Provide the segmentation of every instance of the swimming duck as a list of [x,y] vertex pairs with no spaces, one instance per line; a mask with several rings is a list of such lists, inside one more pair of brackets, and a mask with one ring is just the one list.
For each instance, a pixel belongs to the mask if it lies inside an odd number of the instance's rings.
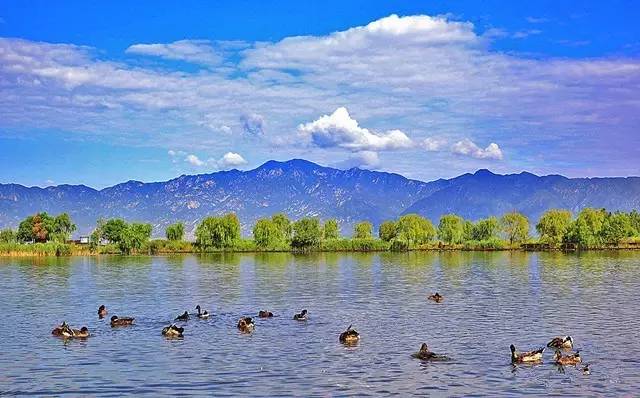
[[591,374],[590,369],[590,364],[587,364],[583,366],[582,371],[584,375],[589,375]]
[[67,323],[63,321],[63,323],[55,327],[52,331],[52,335],[57,336],[63,336],[66,331],[68,335],[73,333],[72,332],[70,328]]
[[206,310],[202,311],[200,305],[198,305],[195,307],[198,312],[197,313],[197,317],[201,319],[205,319],[209,318],[210,314]]
[[250,333],[254,331],[255,327],[255,325],[251,317],[241,317],[238,322],[237,327],[241,332],[246,333]]
[[80,329],[72,329],[72,336],[70,337],[77,338],[86,338],[90,337],[90,334],[88,328],[85,326]]
[[162,329],[162,335],[169,338],[179,338],[183,337],[183,333],[184,329],[183,327],[179,327],[174,324],[172,324]]
[[258,316],[260,318],[269,318],[274,316],[272,312],[264,310],[260,310]]
[[188,321],[189,319],[189,314],[186,310],[182,315],[180,315],[174,319],[177,321]]
[[542,360],[543,355],[544,347],[537,350],[527,352],[517,353],[514,344],[510,345],[511,355],[511,359],[513,363],[538,362]]
[[433,302],[439,303],[443,301],[444,299],[444,297],[437,292],[436,293],[429,296],[428,295],[428,300],[435,301]]
[[105,306],[103,305],[101,305],[97,311],[99,318],[100,319],[104,318],[108,313],[108,312]]
[[348,325],[350,326],[343,332],[339,335],[339,341],[344,344],[349,345],[355,344],[359,341],[360,337],[358,332],[356,330],[352,329],[352,325]]
[[110,320],[111,327],[125,326],[132,325],[135,319],[136,318],[128,317],[123,317],[121,318],[115,315],[111,317],[111,322]]
[[450,359],[444,355],[434,353],[430,351],[426,343],[422,343],[418,352],[412,354],[412,357],[425,361],[444,360]]
[[567,355],[562,355],[560,351],[556,351],[554,355],[554,360],[556,364],[563,365],[576,365],[582,361],[580,356],[579,351],[573,354]]
[[547,345],[547,347],[559,349],[562,348],[569,349],[573,348],[573,342],[572,337],[567,335],[568,336],[559,336],[552,339]]
[[308,311],[305,309],[303,309],[300,314],[295,314],[293,317],[294,320],[301,321],[307,321],[308,317],[307,318]]

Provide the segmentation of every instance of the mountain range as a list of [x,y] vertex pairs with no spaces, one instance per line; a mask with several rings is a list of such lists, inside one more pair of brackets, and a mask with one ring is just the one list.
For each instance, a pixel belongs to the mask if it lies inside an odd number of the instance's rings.
[[53,214],[68,212],[78,227],[77,235],[89,234],[99,217],[120,217],[130,221],[144,221],[154,225],[154,236],[163,236],[166,225],[183,220],[189,237],[199,221],[205,216],[235,212],[240,218],[244,234],[249,234],[255,220],[283,211],[293,219],[307,216],[316,216],[322,219],[337,218],[344,233],[349,234],[354,223],[360,220],[369,220],[377,226],[380,222],[410,213],[419,213],[436,223],[442,214],[455,213],[472,220],[516,210],[526,214],[534,222],[548,208],[564,208],[576,212],[585,207],[603,207],[613,211],[640,209],[640,177],[586,178],[569,178],[558,175],[539,176],[525,172],[500,176],[484,169],[453,178],[426,182],[406,178],[398,174],[358,169],[343,170],[321,166],[305,160],[294,159],[285,162],[269,161],[255,169],[247,171],[234,170],[196,175],[184,175],[168,181],[147,183],[130,181],[99,190],[81,185],[62,185],[43,188],[27,187],[17,184],[0,184],[0,228],[15,227],[26,216],[43,210]]

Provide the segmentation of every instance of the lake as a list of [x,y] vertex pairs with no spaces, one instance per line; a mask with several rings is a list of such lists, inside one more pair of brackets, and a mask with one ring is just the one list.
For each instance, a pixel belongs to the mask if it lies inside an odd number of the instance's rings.
[[[295,255],[287,253],[143,257],[0,258],[0,305],[4,327],[0,347],[0,394],[66,395],[187,394],[272,396],[421,395],[449,396],[592,395],[638,396],[640,388],[640,252],[591,252],[579,254],[504,252],[403,253],[321,254]],[[585,376],[579,368],[554,366],[551,350],[545,351],[544,363],[536,366],[511,366],[509,344],[525,350],[541,347],[554,336],[570,334],[592,373]],[[167,340],[160,330],[186,309],[193,313],[197,303],[215,315],[207,321],[193,318],[186,323],[183,340]],[[64,320],[76,327],[87,325],[94,336],[85,341],[64,341],[51,335],[52,328]],[[110,315],[135,316],[134,327],[111,329],[109,321],[96,318],[98,305],[106,304]],[[235,326],[240,316],[256,316],[260,308],[274,312],[274,319],[257,319],[254,334],[240,334]],[[451,356],[450,362],[424,363],[409,357],[425,341],[433,351]],[[341,346],[337,336],[351,324],[362,334],[356,347]],[[308,322],[292,321],[292,314],[308,308]],[[440,305],[426,299],[436,290],[446,297]]]

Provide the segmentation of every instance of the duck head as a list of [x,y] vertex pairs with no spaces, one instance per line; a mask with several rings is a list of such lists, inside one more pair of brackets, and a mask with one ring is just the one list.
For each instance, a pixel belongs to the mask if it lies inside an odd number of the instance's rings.
[[111,322],[114,322],[118,320],[118,316],[114,315],[111,317]]
[[305,316],[308,312],[306,309],[304,309],[301,311],[301,315]]
[[428,350],[428,345],[426,343],[422,343],[420,347],[420,352],[427,352]]

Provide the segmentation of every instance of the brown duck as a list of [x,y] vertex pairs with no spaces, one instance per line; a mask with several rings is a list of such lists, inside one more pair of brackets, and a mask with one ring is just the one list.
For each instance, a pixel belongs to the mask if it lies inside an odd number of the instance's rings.
[[347,345],[352,345],[358,343],[358,342],[360,338],[359,334],[356,330],[352,329],[352,325],[348,325],[350,326],[343,332],[339,335],[339,341],[344,344]]
[[136,318],[128,317],[123,317],[121,318],[115,315],[111,317],[110,323],[111,327],[128,326],[133,324],[135,319]]
[[537,350],[526,352],[522,352],[520,353],[516,352],[516,347],[512,344],[510,347],[511,353],[511,361],[514,363],[522,363],[541,362],[543,355],[544,347]]
[[433,302],[439,303],[443,301],[444,300],[444,296],[440,295],[437,291],[436,293],[429,296],[428,295],[428,300],[435,301]]
[[274,316],[272,312],[264,310],[260,310],[258,316],[260,318],[270,318]]
[[238,330],[239,330],[243,333],[250,333],[254,331],[255,327],[255,325],[252,318],[250,317],[243,317],[239,319],[237,326]]

